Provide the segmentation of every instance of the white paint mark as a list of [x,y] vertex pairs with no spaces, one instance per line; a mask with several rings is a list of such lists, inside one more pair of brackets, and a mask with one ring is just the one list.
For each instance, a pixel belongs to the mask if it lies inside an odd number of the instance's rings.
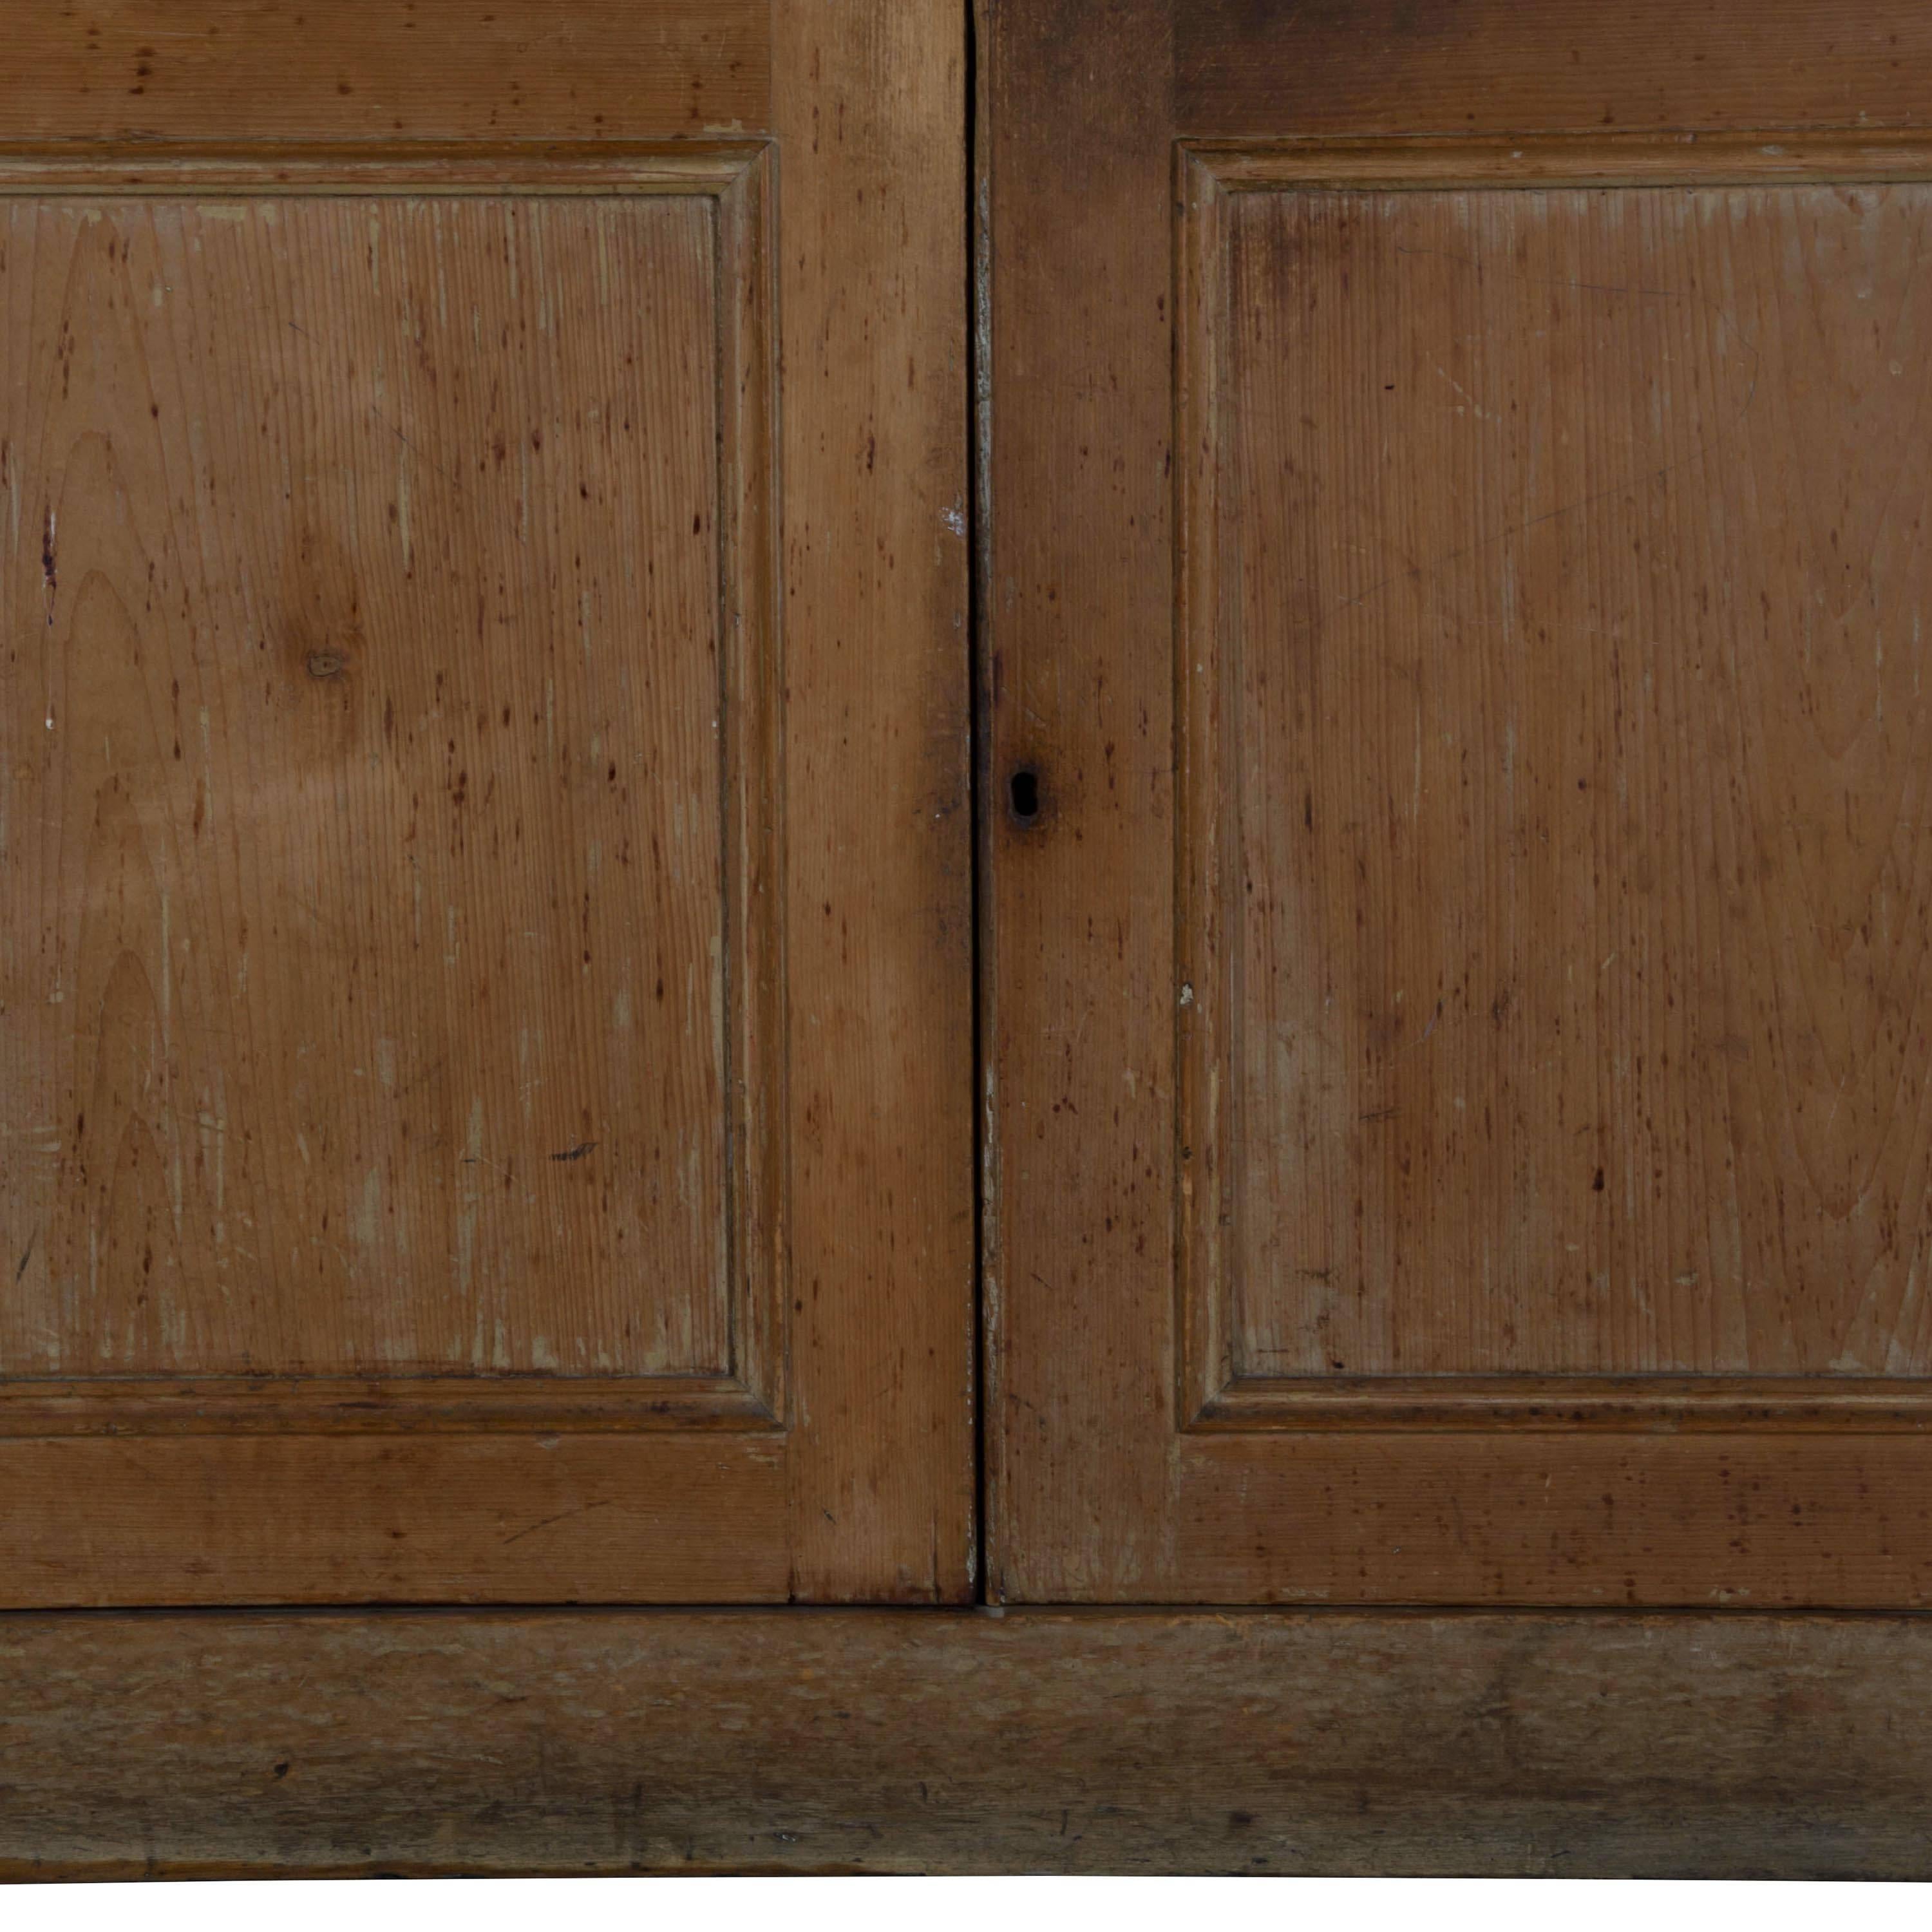
[[350,1238],[363,1250],[373,1250],[377,1244],[381,1220],[382,1180],[380,1169],[373,1166],[365,1177],[361,1199],[351,1210],[349,1221]]

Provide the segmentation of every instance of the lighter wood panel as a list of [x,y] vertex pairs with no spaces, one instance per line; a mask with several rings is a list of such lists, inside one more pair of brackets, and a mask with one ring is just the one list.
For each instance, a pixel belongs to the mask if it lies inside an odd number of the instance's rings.
[[751,953],[725,891],[743,868],[723,808],[718,218],[712,196],[242,195],[190,201],[81,195],[14,200],[4,212],[4,1210],[11,1293],[0,1305],[0,1365],[9,1375],[448,1371],[727,1374],[734,1368],[727,1038]]
[[1932,196],[1922,186],[1243,193],[1226,199],[1216,464],[1219,658],[1210,670],[1218,899],[1198,932],[1199,1005],[1181,1024],[1200,1046],[1202,1215],[1219,1216],[1196,1286],[1228,1294],[1226,1377],[1512,1373],[1922,1376],[1932,1365],[1925,1271],[1932,1232],[1932,843],[1928,826],[1924,411],[1932,295],[1921,283]]

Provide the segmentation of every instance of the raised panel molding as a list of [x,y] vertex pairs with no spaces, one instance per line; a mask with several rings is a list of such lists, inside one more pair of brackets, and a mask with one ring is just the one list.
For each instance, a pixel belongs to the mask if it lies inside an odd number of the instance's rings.
[[[781,704],[776,548],[777,393],[772,167],[768,143],[742,140],[648,149],[254,150],[155,158],[41,154],[0,158],[0,222],[22,202],[92,209],[112,202],[167,205],[206,226],[231,208],[320,206],[341,196],[516,208],[533,198],[619,206],[640,198],[682,198],[705,211],[712,286],[704,293],[715,320],[712,366],[690,374],[710,389],[714,426],[716,718],[693,720],[690,734],[716,766],[718,896],[712,951],[719,992],[694,1023],[720,1040],[722,1107],[714,1161],[722,1204],[716,1278],[690,1290],[716,1305],[715,1340],[688,1342],[690,1360],[662,1372],[577,1372],[537,1363],[332,1366],[295,1374],[272,1358],[202,1374],[184,1344],[180,1372],[34,1371],[30,1349],[0,1322],[0,1436],[721,1429],[770,1432],[784,1427],[786,1159]],[[52,759],[42,753],[36,664],[53,616],[59,537],[28,499],[36,484],[16,434],[0,481],[32,530],[36,598],[44,574],[47,614],[26,609],[24,536],[16,541],[7,622],[14,656],[0,670],[8,709],[36,728],[0,758],[0,782],[18,847]],[[28,1226],[7,1225],[15,1306],[47,1288],[45,1216],[27,1214]],[[10,1120],[4,1152],[8,1198],[25,1213],[26,1164],[63,1158],[60,1142]],[[10,1094],[52,1092],[53,1030],[34,1071],[35,1041],[16,1031],[6,1048]],[[15,919],[16,947],[0,952],[0,997],[29,1004],[36,920]],[[307,673],[319,686],[356,674],[326,638],[306,646]],[[570,1181],[588,1173],[594,1128],[547,1153]],[[683,1185],[681,1174],[634,1172],[606,1181],[594,1204],[616,1188]],[[589,1306],[608,1313],[627,1308],[622,1278],[590,1284]],[[20,860],[0,842],[0,869],[21,908]],[[424,458],[422,487],[463,488],[445,466]],[[668,1131],[682,1163],[688,1150],[674,1126]],[[532,1156],[534,1190],[550,1174]],[[487,1150],[471,1147],[469,1165],[487,1166]],[[648,569],[643,550],[620,562]]]
[[[1922,1431],[1932,1420],[1932,1376],[1900,1340],[1901,1372],[1839,1372],[1820,1360],[1779,1373],[1730,1365],[1682,1372],[1644,1362],[1511,1369],[1483,1363],[1415,1373],[1339,1361],[1330,1372],[1273,1373],[1244,1354],[1240,1287],[1245,1252],[1240,1168],[1244,1129],[1242,930],[1252,880],[1244,864],[1239,773],[1258,763],[1236,751],[1245,694],[1240,580],[1248,560],[1227,498],[1236,388],[1232,232],[1240,198],[1304,194],[1455,195],[1464,190],[1790,190],[1822,186],[1838,191],[1845,224],[1874,218],[1857,190],[1932,181],[1932,146],[1908,136],[1852,134],[1580,138],[1180,142],[1176,145],[1176,982],[1173,991],[1178,1082],[1175,1216],[1177,1415],[1190,1430],[1528,1429]],[[1605,498],[1705,460],[1722,428],[1683,451],[1652,456],[1604,480]],[[1294,830],[1316,838],[1326,801],[1307,776],[1268,772],[1272,783],[1292,788]],[[1757,348],[1737,354],[1735,388],[1706,406],[1731,423],[1756,395]],[[1739,1270],[1736,1291],[1748,1318],[1774,1285]],[[1779,992],[1775,962],[1737,970],[1766,999]],[[1674,342],[1660,326],[1645,339],[1644,380]],[[1365,426],[1355,488],[1366,500],[1374,452]],[[1414,1052],[1430,1037],[1421,1015],[1400,1043]],[[1480,411],[1475,398],[1444,390],[1448,407]],[[1256,434],[1281,430],[1293,405],[1281,405]],[[1909,818],[1916,790],[1898,778],[1900,814]],[[1282,243],[1275,266],[1287,286],[1292,244]],[[1372,1096],[1353,1109],[1360,1120],[1382,1120]],[[1668,1220],[1667,1182],[1659,1175],[1652,1197]],[[1673,290],[1618,288],[1598,292],[1674,296]],[[1905,1070],[1913,1048],[1901,1039],[1888,1050]],[[1358,604],[1383,589],[1384,578],[1347,597]],[[1466,838],[1482,838],[1479,794]],[[1888,777],[1916,761],[1901,753],[1884,769]],[[1390,1291],[1380,1278],[1359,1284],[1365,1296]],[[1347,1066],[1334,1079],[1353,1106]],[[1424,754],[1418,736],[1415,770],[1420,800]],[[1605,200],[1606,226],[1627,217]],[[1787,1032],[1774,1049],[1799,1052]],[[1910,1178],[1891,1184],[1909,1202]]]

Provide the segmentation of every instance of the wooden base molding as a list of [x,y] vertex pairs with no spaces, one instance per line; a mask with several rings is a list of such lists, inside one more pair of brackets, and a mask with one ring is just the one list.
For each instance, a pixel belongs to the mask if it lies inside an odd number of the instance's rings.
[[1932,1619],[1910,1616],[785,1610],[15,1614],[0,1618],[0,1876],[11,1880],[215,1876],[932,1870],[1928,1878],[1932,1867]]

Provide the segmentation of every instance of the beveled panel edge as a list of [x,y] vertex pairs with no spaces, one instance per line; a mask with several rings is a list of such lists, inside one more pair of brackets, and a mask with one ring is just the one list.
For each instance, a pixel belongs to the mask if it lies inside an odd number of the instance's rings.
[[1180,140],[1176,148],[1226,193],[1260,191],[1288,187],[1438,189],[1490,187],[1672,187],[1904,182],[1932,180],[1932,135],[1850,128],[1804,133],[1548,135],[1506,139],[1477,136]]
[[383,195],[427,193],[488,195],[729,194],[763,164],[773,144],[768,138],[616,144],[402,141],[386,144],[116,144],[86,148],[14,146],[0,148],[0,195],[139,195],[161,197],[194,193]]
[[713,196],[716,263],[720,790],[724,828],[723,926],[726,980],[727,1213],[731,1370],[752,1405],[765,1416],[784,1416],[789,1184],[784,820],[783,717],[784,679],[780,615],[778,358],[773,142],[742,151],[735,171]]
[[1342,1430],[1414,1432],[1459,1430],[1778,1432],[1828,1429],[1833,1435],[1922,1433],[1932,1428],[1932,1379],[1628,1373],[1580,1375],[1529,1372],[1513,1375],[1235,1377],[1207,1396],[1186,1426],[1198,1432]]
[[1237,1223],[1233,1176],[1223,1154],[1234,1138],[1235,1101],[1216,1049],[1233,1020],[1232,951],[1222,957],[1220,907],[1239,836],[1234,801],[1220,784],[1221,593],[1216,543],[1222,371],[1217,320],[1226,311],[1227,259],[1221,197],[1229,194],[1294,190],[1763,186],[1932,182],[1932,136],[1848,129],[1789,138],[1769,134],[1456,137],[1177,140],[1174,145],[1175,598],[1175,1356],[1177,1419],[1183,1432],[1498,1430],[1917,1433],[1932,1426],[1932,1378],[1551,1373],[1282,1377],[1242,1376],[1237,1363],[1228,1243]]
[[571,1376],[537,1371],[514,1374],[228,1375],[22,1378],[0,1384],[0,1438],[196,1435],[624,1432],[707,1429],[770,1434],[781,1426],[772,1409],[740,1380],[727,1376]]
[[1178,142],[1174,158],[1174,1277],[1175,1414],[1183,1430],[1194,1426],[1235,1378],[1226,1237],[1234,1226],[1234,1201],[1222,1150],[1231,1138],[1232,1096],[1220,1072],[1227,1055],[1220,1036],[1233,1006],[1221,941],[1228,854],[1239,842],[1224,834],[1220,818],[1229,801],[1220,779],[1221,590],[1217,548],[1222,376],[1218,319],[1226,313],[1228,264],[1220,173],[1214,160]]
[[781,658],[778,597],[776,264],[772,140],[607,146],[418,142],[363,149],[242,146],[179,152],[10,149],[0,153],[0,199],[23,197],[456,194],[495,197],[694,195],[713,205],[720,710],[721,901],[726,983],[727,1294],[730,1372],[593,1378],[410,1375],[0,1377],[0,1437],[251,1433],[297,1426],[319,1432],[473,1432],[705,1429],[766,1434],[784,1426],[784,1076]]

